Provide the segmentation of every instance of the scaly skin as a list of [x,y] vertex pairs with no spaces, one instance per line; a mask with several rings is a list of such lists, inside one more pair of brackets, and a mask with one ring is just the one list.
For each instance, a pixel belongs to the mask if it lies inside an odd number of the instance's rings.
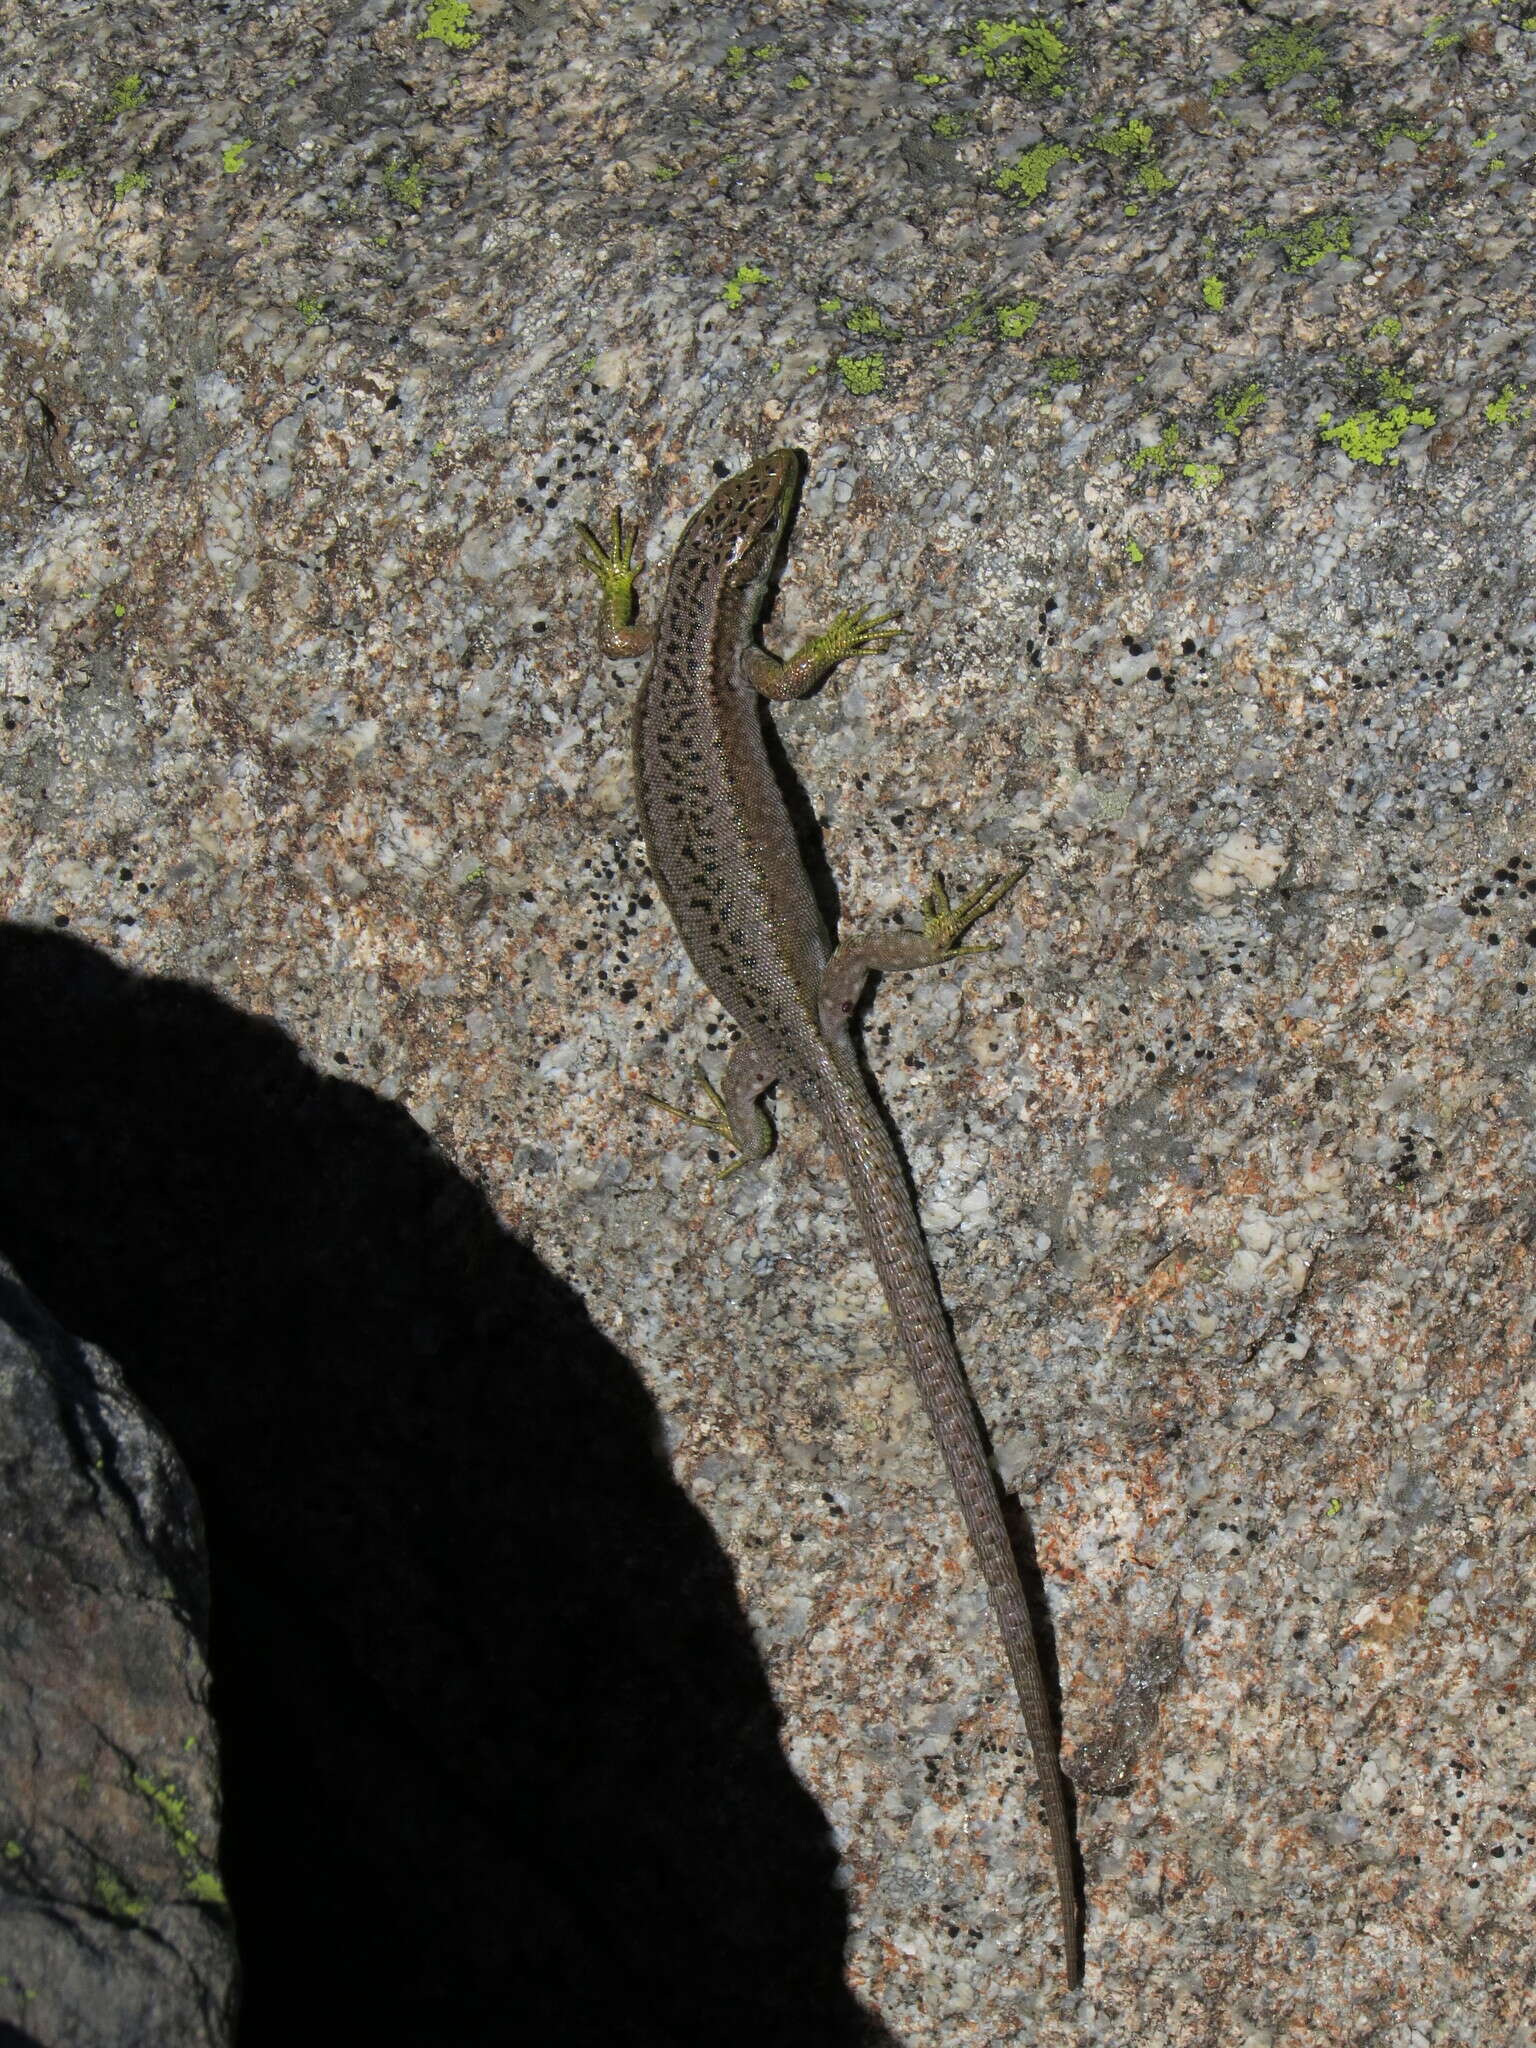
[[1005,876],[952,908],[939,882],[924,907],[924,931],[831,945],[764,742],[759,696],[790,698],[816,687],[839,661],[880,646],[896,636],[883,619],[847,613],[783,664],[755,645],[752,638],[792,514],[801,463],[796,452],[780,449],[723,483],[687,527],[675,553],[654,635],[633,622],[634,539],[615,512],[610,545],[579,529],[603,592],[602,651],[615,657],[653,651],[634,719],[635,787],[651,869],[697,972],[744,1034],[730,1056],[711,1116],[690,1117],[737,1147],[744,1165],[765,1156],[773,1137],[759,1097],[780,1080],[811,1104],[841,1161],[868,1246],[987,1583],[1029,1735],[1052,1846],[1069,1986],[1080,1980],[1080,1935],[1073,1838],[1055,1728],[1017,1565],[981,1430],[952,1339],[900,1159],[861,1074],[848,1023],[869,972],[936,965],[985,948],[960,946],[960,938],[1011,889],[1018,875]]

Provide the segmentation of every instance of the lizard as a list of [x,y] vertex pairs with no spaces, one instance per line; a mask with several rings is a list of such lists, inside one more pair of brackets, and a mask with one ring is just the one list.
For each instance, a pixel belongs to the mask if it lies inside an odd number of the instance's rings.
[[864,1075],[851,1038],[851,1019],[870,973],[931,967],[994,948],[959,942],[1014,886],[1023,871],[1006,874],[952,905],[940,877],[922,902],[923,928],[831,943],[765,742],[762,699],[794,699],[816,688],[840,662],[884,648],[901,630],[867,608],[844,613],[782,661],[754,638],[793,518],[803,462],[798,450],[776,449],[724,481],[689,522],[675,550],[654,629],[639,622],[634,590],[639,529],[615,509],[606,546],[588,526],[577,526],[586,564],[600,583],[599,650],[610,659],[652,655],[635,707],[632,736],[635,793],[650,870],[696,971],[739,1029],[717,1089],[700,1070],[709,1115],[660,1106],[713,1132],[749,1166],[768,1155],[774,1134],[760,1098],[779,1081],[810,1106],[839,1161],[875,1268],[986,1582],[1025,1722],[1050,1837],[1068,1987],[1080,1982],[1081,1943],[1072,1828],[1055,1727],[1023,1588],[988,1451],[938,1289],[903,1163]]

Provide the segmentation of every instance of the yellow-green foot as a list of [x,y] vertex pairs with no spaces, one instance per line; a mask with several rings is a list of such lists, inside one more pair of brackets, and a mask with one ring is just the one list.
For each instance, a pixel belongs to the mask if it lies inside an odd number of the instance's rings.
[[721,1171],[720,1178],[724,1178],[750,1163],[748,1155],[742,1150],[731,1124],[726,1100],[710,1081],[702,1067],[695,1067],[695,1080],[714,1107],[714,1115],[702,1115],[679,1107],[647,1091],[639,1091],[643,1099],[677,1119],[708,1131],[731,1151],[741,1155]]
[[866,606],[855,611],[839,614],[827,629],[810,640],[799,653],[798,663],[828,668],[849,657],[884,645],[901,636],[903,630],[889,623],[892,614],[870,614]]
[[936,874],[921,907],[925,934],[934,945],[936,960],[949,960],[998,950],[996,943],[960,946],[957,941],[977,922],[997,905],[1022,877],[1024,869],[1017,869],[983,886],[958,905],[951,905],[942,876]]
[[575,528],[585,550],[584,564],[598,579],[608,613],[619,624],[627,623],[633,608],[633,586],[638,573],[635,561],[635,549],[639,534],[638,522],[627,529],[619,508],[612,511],[610,538],[606,546],[586,523],[577,522]]

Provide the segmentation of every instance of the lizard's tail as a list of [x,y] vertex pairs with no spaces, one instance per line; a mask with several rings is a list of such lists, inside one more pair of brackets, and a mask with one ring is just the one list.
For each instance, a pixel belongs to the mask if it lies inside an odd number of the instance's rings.
[[823,1110],[836,1139],[871,1256],[931,1422],[996,1614],[1028,1733],[1052,1846],[1069,1987],[1081,1981],[1081,1941],[1073,1836],[1055,1726],[1018,1567],[975,1408],[951,1335],[900,1159],[878,1113],[841,1087],[828,1091]]

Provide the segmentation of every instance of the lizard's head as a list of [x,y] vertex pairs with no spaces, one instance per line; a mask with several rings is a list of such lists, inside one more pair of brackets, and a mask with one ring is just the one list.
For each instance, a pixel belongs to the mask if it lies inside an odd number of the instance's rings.
[[695,538],[717,551],[721,582],[743,589],[767,580],[773,568],[792,517],[800,482],[802,458],[797,450],[780,449],[767,454],[721,485],[698,515]]

